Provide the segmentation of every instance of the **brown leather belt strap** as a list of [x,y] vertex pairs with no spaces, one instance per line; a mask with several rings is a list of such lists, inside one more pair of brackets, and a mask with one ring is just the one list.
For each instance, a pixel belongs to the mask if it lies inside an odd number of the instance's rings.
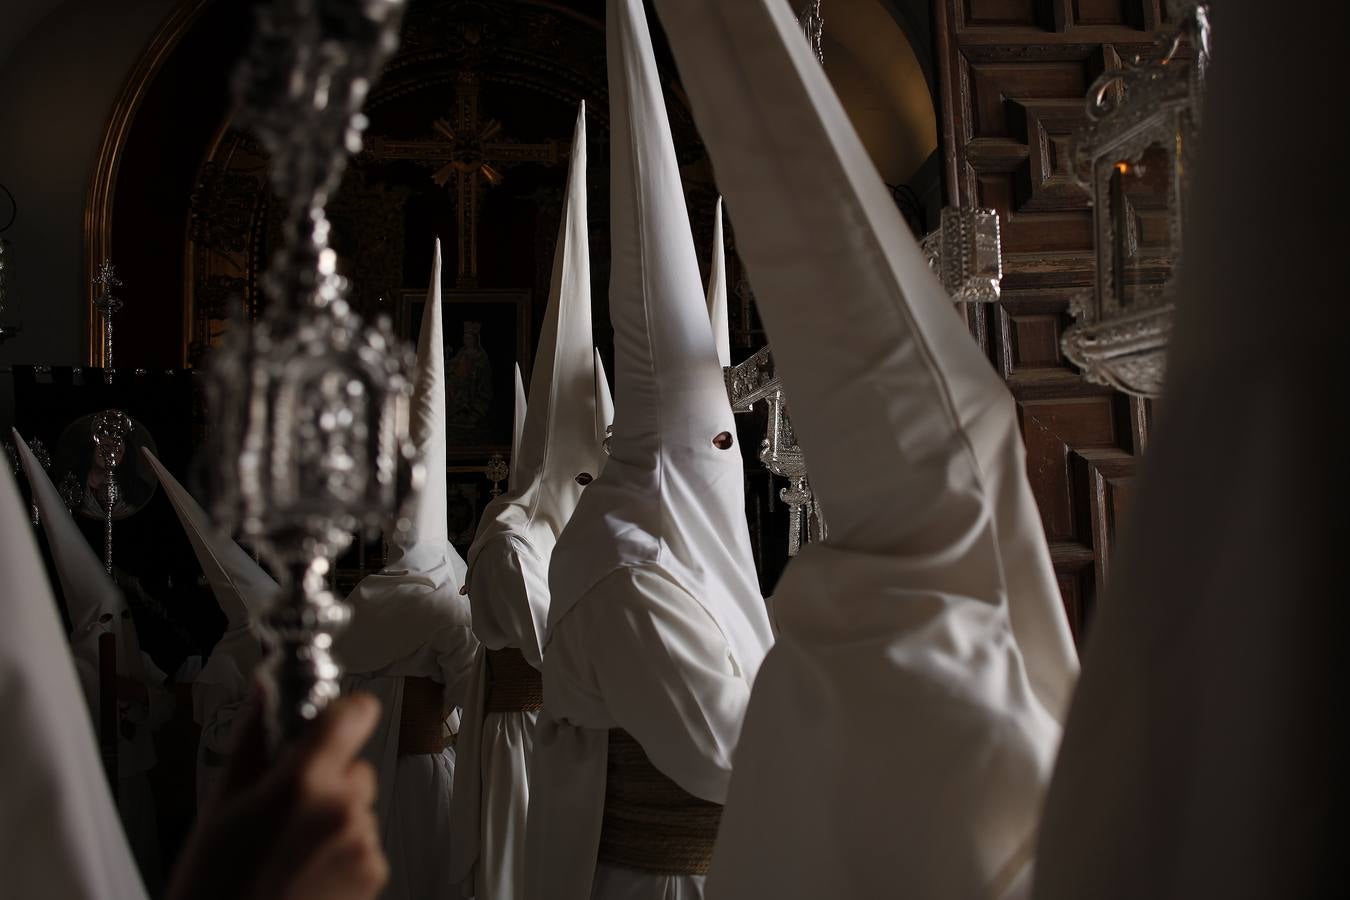
[[449,730],[445,726],[446,713],[443,708],[444,686],[428,677],[404,677],[402,709],[400,714],[399,755],[423,755],[440,753],[451,743]]
[[543,706],[543,686],[541,673],[527,662],[518,648],[507,648],[500,650],[487,650],[488,684],[485,705],[486,712],[493,713],[538,711]]
[[599,861],[614,866],[671,875],[702,875],[708,872],[723,806],[691,795],[653,766],[644,750],[632,736],[620,729],[611,729],[609,733],[606,796],[599,852]]

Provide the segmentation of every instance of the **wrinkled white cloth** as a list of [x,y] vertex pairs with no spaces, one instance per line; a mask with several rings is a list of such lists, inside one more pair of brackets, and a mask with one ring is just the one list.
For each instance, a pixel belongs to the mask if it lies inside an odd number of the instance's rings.
[[[510,900],[523,896],[526,828],[537,712],[486,712],[487,674],[486,654],[479,652],[462,717],[459,776],[456,785],[454,842],[455,878],[466,895],[471,894],[480,900]],[[540,560],[527,541],[508,532],[479,547],[471,579],[474,632],[485,650],[519,649],[526,661],[537,669],[543,664],[538,635],[542,634],[547,608],[546,561]]]
[[193,716],[201,730],[197,763],[197,802],[200,810],[210,801],[223,777],[225,764],[237,738],[235,727],[244,721],[253,695],[254,674],[262,659],[262,646],[252,627],[247,625],[226,631],[213,650],[202,670],[192,682]]
[[398,755],[404,677],[427,677],[445,686],[443,702],[449,724],[455,724],[454,709],[464,704],[476,647],[466,625],[444,628],[418,651],[375,672],[349,675],[342,680],[343,693],[368,692],[381,702],[381,717],[362,755],[376,768],[379,784],[376,808],[383,843],[390,861],[390,881],[381,896],[385,900],[457,900],[462,896],[450,876],[453,860],[450,851],[451,813],[456,755],[453,746],[437,754]]
[[5,623],[0,630],[0,715],[10,731],[0,746],[0,861],[5,895],[17,898],[59,897],[63,900],[147,900],[145,892],[108,789],[88,712],[82,705],[80,684],[27,516],[10,472],[0,472],[0,569],[7,585],[0,597]]
[[534,775],[527,842],[526,897],[530,900],[583,900],[587,898],[701,896],[702,876],[675,877],[625,871],[599,876],[595,869],[605,799],[608,729],[621,727],[642,745],[653,765],[692,795],[721,804],[731,776],[731,764],[751,686],[716,622],[672,577],[648,567],[615,571],[596,585],[555,627],[544,661],[545,705],[536,732]]

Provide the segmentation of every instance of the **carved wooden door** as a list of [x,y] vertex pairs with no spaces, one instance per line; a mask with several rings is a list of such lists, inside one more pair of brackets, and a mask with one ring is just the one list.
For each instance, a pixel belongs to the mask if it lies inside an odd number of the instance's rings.
[[999,212],[1005,255],[1003,301],[990,307],[970,306],[964,311],[973,334],[1001,372],[1017,402],[1028,454],[1028,467],[1072,627],[1081,641],[1100,585],[1110,572],[1111,546],[1121,519],[1128,513],[1135,465],[1146,444],[1151,413],[1148,404],[1086,381],[1061,355],[1060,336],[1069,323],[1069,298],[1091,285],[1094,268],[1092,222],[1087,195],[1071,178],[1071,135],[1086,119],[1084,99],[1089,86],[1105,70],[1119,67],[1121,59],[1148,51],[1162,30],[1170,29],[1165,0],[933,0],[946,186],[950,203],[993,208]]

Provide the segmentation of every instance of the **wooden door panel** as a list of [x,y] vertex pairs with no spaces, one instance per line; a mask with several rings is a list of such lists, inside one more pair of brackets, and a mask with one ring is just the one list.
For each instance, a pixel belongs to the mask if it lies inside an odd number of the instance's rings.
[[[999,213],[1005,254],[1004,295],[999,305],[962,311],[973,333],[1001,372],[1019,406],[1031,483],[1048,537],[1064,603],[1077,638],[1088,627],[1096,594],[1109,572],[1112,542],[1129,507],[1136,460],[1147,441],[1148,405],[1087,381],[1062,356],[1059,339],[1072,321],[1067,310],[1074,294],[1090,287],[1094,273],[1092,216],[1087,195],[1072,179],[1072,134],[1086,122],[1085,97],[1089,87],[1103,72],[1120,67],[1122,59],[1148,51],[1167,24],[1163,0],[933,0],[948,202],[993,208]],[[1145,195],[1136,203],[1144,245],[1161,244],[1165,222]]]

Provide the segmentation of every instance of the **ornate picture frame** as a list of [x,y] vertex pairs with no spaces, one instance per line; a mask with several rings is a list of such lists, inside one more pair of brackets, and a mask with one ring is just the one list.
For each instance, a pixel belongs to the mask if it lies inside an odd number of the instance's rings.
[[[443,291],[442,306],[446,362],[447,457],[458,462],[483,462],[494,453],[510,454],[514,409],[514,385],[513,364],[519,363],[524,377],[528,378],[532,343],[530,291],[516,289]],[[420,328],[426,300],[426,289],[405,289],[399,294],[398,323],[400,334],[414,343]]]

